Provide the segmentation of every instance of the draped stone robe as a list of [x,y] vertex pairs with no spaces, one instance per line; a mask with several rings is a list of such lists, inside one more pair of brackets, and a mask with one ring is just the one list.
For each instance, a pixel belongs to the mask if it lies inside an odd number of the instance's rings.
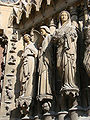
[[52,92],[54,89],[53,85],[54,86],[55,86],[54,82],[53,73],[53,50],[51,41],[51,37],[49,33],[44,39],[43,43],[42,41],[42,46],[40,51],[39,52],[39,66],[38,70],[39,74],[38,89],[38,97],[41,102],[43,99],[51,99],[53,98],[52,93]]
[[54,37],[56,37],[57,41],[57,67],[59,74],[62,85],[60,86],[62,87],[61,90],[64,89],[68,89],[77,88],[76,83],[75,85],[76,81],[76,67],[77,51],[77,36],[78,38],[76,28],[73,26],[71,24],[70,17],[66,23],[63,24],[65,25],[60,26],[60,28],[56,30],[55,35],[54,33]]
[[22,56],[23,58],[23,63],[20,77],[21,77],[22,86],[23,90],[22,88],[23,92],[23,95],[21,96],[26,97],[31,97],[32,98],[34,94],[34,90],[33,89],[34,85],[33,81],[34,77],[33,75],[35,70],[35,57],[37,57],[38,51],[35,47],[35,46],[31,41],[30,44],[26,46],[25,50]]

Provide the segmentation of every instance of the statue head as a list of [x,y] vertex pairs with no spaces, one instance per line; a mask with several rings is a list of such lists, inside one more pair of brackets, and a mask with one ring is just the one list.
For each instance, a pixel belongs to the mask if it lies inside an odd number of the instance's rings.
[[59,14],[60,18],[61,24],[63,24],[67,22],[70,18],[70,16],[69,12],[65,11],[63,11]]
[[45,35],[50,34],[50,29],[46,26],[41,26],[40,29],[41,34],[44,36],[47,36]]
[[31,41],[31,36],[29,34],[25,34],[24,36],[24,40],[27,44],[28,43]]

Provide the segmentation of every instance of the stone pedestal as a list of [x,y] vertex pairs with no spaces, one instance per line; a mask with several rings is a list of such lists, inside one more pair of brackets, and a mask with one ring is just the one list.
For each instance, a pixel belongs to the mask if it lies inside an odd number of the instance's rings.
[[71,110],[70,115],[71,120],[78,120],[78,115],[76,111],[72,111]]
[[42,120],[52,120],[53,118],[51,114],[50,113],[46,113],[44,114],[43,115]]
[[21,119],[22,120],[33,120],[33,116],[26,116]]
[[80,106],[76,106],[72,107],[70,110],[69,108],[69,113],[71,120],[78,120],[79,118],[79,116],[81,116],[85,114],[85,109]]
[[34,117],[34,120],[40,120],[40,119],[38,115]]
[[79,96],[79,91],[78,87],[76,88],[71,88],[67,87],[69,88],[63,87],[61,89],[61,93],[63,96],[65,92],[66,95],[68,95],[72,94],[74,96],[72,97]]
[[58,112],[58,120],[65,120],[65,116],[69,113],[66,111],[61,111],[63,112]]

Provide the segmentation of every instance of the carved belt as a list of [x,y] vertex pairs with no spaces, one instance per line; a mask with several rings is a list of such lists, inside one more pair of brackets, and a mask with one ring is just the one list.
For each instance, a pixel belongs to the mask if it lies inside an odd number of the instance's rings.
[[33,55],[29,54],[26,56],[31,56],[36,57]]

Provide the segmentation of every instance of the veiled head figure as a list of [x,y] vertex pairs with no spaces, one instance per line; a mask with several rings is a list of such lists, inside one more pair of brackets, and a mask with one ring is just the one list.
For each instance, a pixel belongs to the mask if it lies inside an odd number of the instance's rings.
[[26,34],[23,36],[25,43],[29,44],[31,40],[32,43],[33,42],[30,35],[28,34]]
[[40,29],[40,31],[43,36],[48,36],[46,35],[50,34],[50,29],[46,26],[41,26]]
[[65,25],[71,25],[71,20],[69,12],[68,12],[64,10],[65,11],[62,11],[59,15],[59,28],[63,25],[67,26]]
[[78,92],[78,89],[76,85],[76,67],[77,51],[77,32],[75,26],[72,25],[70,16],[69,12],[65,11],[62,11],[59,15],[59,27],[56,32],[55,35],[58,41],[57,44],[58,44],[57,47],[57,66],[59,77],[59,78],[61,81],[61,91],[67,90],[71,90],[70,91],[75,89],[76,91],[74,92]]

